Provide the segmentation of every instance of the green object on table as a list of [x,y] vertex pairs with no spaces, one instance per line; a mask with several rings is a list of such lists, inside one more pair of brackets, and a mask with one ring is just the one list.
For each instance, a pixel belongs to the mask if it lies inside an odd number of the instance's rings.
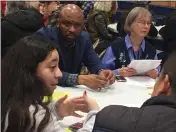
[[64,131],[67,132],[72,132],[69,128],[65,128]]
[[[52,100],[56,101],[57,100],[62,97],[66,95],[70,96],[70,93],[66,92],[62,92],[54,91],[54,92],[52,96]],[[64,132],[71,132],[73,131],[68,128],[66,128],[65,127]],[[48,100],[47,99],[45,96],[43,100],[44,102]]]
[[[70,93],[66,92],[61,92],[55,91],[52,96],[52,100],[55,101],[62,97],[66,95],[70,96]],[[43,102],[46,102],[47,101],[47,97],[44,97]]]

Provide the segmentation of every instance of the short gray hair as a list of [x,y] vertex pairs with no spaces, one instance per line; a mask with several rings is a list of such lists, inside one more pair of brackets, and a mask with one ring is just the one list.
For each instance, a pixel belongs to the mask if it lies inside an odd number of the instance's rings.
[[149,16],[151,19],[152,16],[150,12],[145,8],[141,7],[136,7],[131,10],[126,18],[125,22],[124,29],[126,33],[130,33],[131,31],[131,26],[134,22],[136,18],[140,15],[145,16]]
[[7,1],[7,3],[5,11],[5,15],[7,15],[14,12],[18,12],[17,11],[26,9],[28,6],[27,2],[25,1]]

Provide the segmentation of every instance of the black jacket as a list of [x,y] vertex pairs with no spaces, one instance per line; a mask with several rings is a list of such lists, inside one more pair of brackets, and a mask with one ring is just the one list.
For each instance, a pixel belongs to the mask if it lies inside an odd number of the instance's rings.
[[164,40],[164,49],[169,55],[172,51],[176,51],[176,13],[174,14],[172,14],[174,15],[170,17],[167,21],[165,27],[161,28],[159,32],[163,38]]
[[[127,49],[126,46],[125,40],[126,39],[122,38],[120,39],[119,39],[113,42],[111,46],[112,47],[112,51],[115,57],[116,57],[115,64],[115,68],[117,68],[117,69],[122,67],[122,65],[127,66],[129,65],[131,61],[130,60],[129,54]],[[145,50],[142,54],[140,58],[141,59],[152,59],[152,61],[155,57],[156,53],[156,49],[147,41],[145,41]]]
[[6,54],[11,45],[13,44],[21,38],[31,34],[35,32],[40,29],[40,28],[44,26],[44,22],[43,17],[37,10],[33,8],[28,8],[30,9],[22,10],[21,10],[17,12],[12,13],[6,16],[1,19],[1,34],[2,42],[1,40],[2,46],[2,54],[1,52],[2,57]]
[[88,17],[87,22],[88,28],[88,32],[89,32],[93,43],[99,39],[104,40],[113,40],[114,38],[108,31],[107,27],[109,23],[108,22],[108,18],[106,18],[107,16],[102,12],[100,12],[92,10],[89,14]]
[[103,109],[97,114],[95,124],[93,130],[93,132],[176,132],[176,96],[156,96],[158,97],[153,97],[145,102],[142,106],[141,108],[130,107],[113,105],[109,106],[108,106]]

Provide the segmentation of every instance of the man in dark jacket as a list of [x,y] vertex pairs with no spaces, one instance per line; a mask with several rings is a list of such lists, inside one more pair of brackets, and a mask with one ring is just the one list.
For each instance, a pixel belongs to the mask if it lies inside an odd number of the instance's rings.
[[[60,63],[59,65],[61,70],[63,74],[63,76],[59,81],[59,85],[66,86],[71,86],[80,84],[81,85],[85,85],[91,88],[97,89],[98,88],[102,88],[106,86],[108,84],[112,84],[114,80],[114,74],[109,70],[103,70],[104,68],[100,60],[93,49],[91,41],[88,33],[82,31],[84,24],[82,10],[77,6],[73,4],[68,4],[61,8],[60,12],[59,17],[58,25],[51,27],[46,27],[39,30],[38,33],[44,36],[52,41],[58,45],[58,50],[60,57]],[[79,75],[81,68],[82,64],[84,64],[89,70],[92,74],[86,75]]]
[[176,51],[176,11],[171,12],[166,18],[165,21],[165,26],[160,29],[159,32],[162,37],[163,37],[164,41],[163,49],[165,51],[161,53],[157,56],[160,58],[162,58],[162,60],[163,64],[164,62],[167,58],[169,55],[170,54],[175,51]]
[[140,108],[121,106],[116,105],[108,106],[103,109],[97,114],[93,132],[176,132],[176,67],[176,53],[175,51],[168,59],[164,65],[163,69],[155,85],[154,90],[152,94],[153,97],[147,100]]
[[172,15],[173,16],[170,16],[166,22],[166,23],[165,27],[161,28],[159,32],[163,38],[164,40],[164,47],[165,45],[164,49],[166,53],[167,52],[169,55],[172,51],[176,51],[176,11],[174,11]]
[[10,13],[6,16],[1,19],[1,35],[2,53],[1,52],[2,57],[6,54],[11,45],[13,44],[21,38],[31,34],[35,32],[40,29],[40,28],[44,26],[44,22],[43,17],[38,11],[37,9],[33,8],[26,8],[28,9],[21,10],[11,13]]

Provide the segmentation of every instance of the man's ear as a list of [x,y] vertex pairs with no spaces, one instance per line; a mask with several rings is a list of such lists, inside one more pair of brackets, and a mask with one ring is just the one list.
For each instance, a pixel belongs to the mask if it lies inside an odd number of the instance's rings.
[[163,82],[164,86],[162,89],[159,90],[161,90],[160,93],[161,94],[167,95],[165,94],[169,93],[170,89],[170,80],[168,75],[165,75]]

